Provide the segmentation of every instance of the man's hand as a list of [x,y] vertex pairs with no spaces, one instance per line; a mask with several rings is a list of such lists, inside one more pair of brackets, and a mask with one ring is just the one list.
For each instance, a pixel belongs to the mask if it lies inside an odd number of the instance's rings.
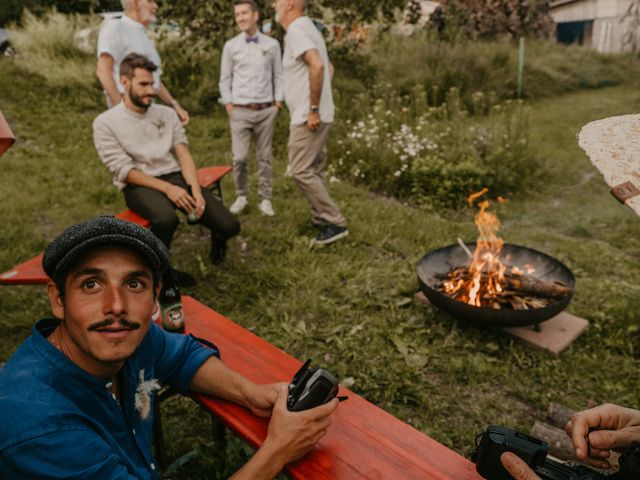
[[229,117],[231,117],[232,113],[234,109],[234,107],[233,103],[227,103],[229,104],[225,104],[225,108]]
[[196,206],[196,202],[194,198],[184,189],[178,186],[168,183],[164,191],[165,194],[169,199],[172,202],[179,208],[185,212],[191,212]]
[[611,450],[623,450],[631,445],[633,441],[640,440],[640,411],[611,404],[606,404],[574,414],[565,427],[566,432],[571,438],[578,459],[585,461],[594,467],[607,469],[611,467],[608,460]]
[[206,207],[206,203],[204,198],[200,190],[195,190],[194,188],[192,197],[195,202],[195,210],[194,212],[197,219],[201,218],[204,212]]
[[277,383],[275,384],[253,384],[251,391],[247,394],[247,402],[246,406],[256,415],[262,417],[270,417],[278,396],[278,393],[281,388],[287,389],[287,383]]
[[177,103],[177,102],[173,104],[173,107],[177,114],[183,126],[187,126],[189,122],[190,118],[188,112],[184,109]]
[[529,467],[524,461],[512,452],[506,452],[501,455],[500,460],[503,466],[512,477],[516,480],[541,480]]
[[334,412],[340,402],[336,399],[315,408],[299,412],[290,412],[287,408],[288,387],[284,384],[280,384],[279,389],[269,425],[267,437],[262,447],[272,455],[275,462],[285,465],[298,459],[312,449],[315,445],[325,434],[331,423],[329,416]]
[[275,105],[278,110],[279,111],[283,110],[282,109],[283,104],[282,101],[277,101],[276,100]]
[[320,118],[320,113],[318,112],[308,112],[307,126],[311,131],[315,131],[319,126],[321,121]]

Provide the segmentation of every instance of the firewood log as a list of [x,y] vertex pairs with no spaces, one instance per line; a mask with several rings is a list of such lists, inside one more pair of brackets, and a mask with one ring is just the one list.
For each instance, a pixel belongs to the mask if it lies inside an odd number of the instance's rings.
[[558,282],[549,282],[534,278],[534,277],[524,275],[508,274],[505,277],[507,283],[511,289],[544,297],[561,297],[571,293],[572,289]]

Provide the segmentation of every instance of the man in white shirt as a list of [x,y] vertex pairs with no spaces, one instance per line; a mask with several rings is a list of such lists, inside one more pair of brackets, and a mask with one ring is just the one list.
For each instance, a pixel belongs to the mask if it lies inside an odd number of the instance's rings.
[[310,205],[313,224],[321,229],[314,242],[321,245],[331,243],[348,235],[347,221],[331,198],[324,183],[324,172],[327,160],[326,142],[335,111],[331,90],[332,65],[329,60],[324,39],[311,20],[304,13],[306,0],[274,0],[276,19],[286,31],[283,61],[285,98],[291,117],[290,133],[288,147],[290,172],[294,180]]
[[[142,55],[129,54],[120,65],[121,81],[125,90],[124,101],[99,115],[93,123],[94,142],[100,158],[114,177],[114,183],[124,194],[127,206],[151,222],[151,231],[169,248],[175,231],[180,221],[174,210],[179,209],[189,216],[190,223],[198,223],[211,229],[211,246],[210,261],[215,264],[222,262],[225,256],[227,240],[239,233],[240,225],[227,208],[206,189],[201,189],[198,181],[196,168],[188,148],[186,135],[177,114],[169,107],[153,103],[154,93],[153,85],[156,66]],[[175,282],[183,286],[195,285],[195,280],[186,272],[172,271]]]
[[281,108],[283,97],[281,51],[279,43],[274,39],[260,32],[258,28],[259,13],[257,5],[254,0],[233,0],[235,19],[241,33],[225,43],[222,54],[219,86],[220,90],[220,103],[224,104],[230,119],[234,176],[237,198],[229,210],[236,215],[246,209],[248,192],[247,163],[251,135],[255,136],[257,161],[259,172],[259,208],[264,215],[274,216],[272,204],[272,140],[276,115]]
[[124,88],[120,81],[120,75],[119,68],[122,61],[129,53],[136,53],[145,56],[159,68],[154,73],[154,89],[160,99],[166,104],[172,106],[178,115],[183,125],[187,125],[189,121],[189,115],[176,101],[161,81],[161,59],[153,43],[148,37],[145,30],[147,26],[155,21],[158,6],[155,0],[121,0],[124,13],[121,18],[107,20],[101,28],[99,33],[97,51],[98,60],[96,73],[107,98],[107,104],[109,108],[121,102],[124,95]]

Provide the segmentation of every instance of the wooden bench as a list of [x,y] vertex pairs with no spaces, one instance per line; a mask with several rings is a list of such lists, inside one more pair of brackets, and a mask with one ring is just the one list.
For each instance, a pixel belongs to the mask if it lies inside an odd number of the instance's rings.
[[15,137],[0,110],[0,157],[12,146],[15,141]]
[[[341,404],[332,417],[332,424],[327,434],[312,451],[300,460],[286,467],[285,472],[290,478],[304,480],[392,479],[480,480],[473,464],[468,460],[345,388],[341,387],[338,395],[348,395],[349,399]],[[192,298],[183,295],[183,305],[187,332],[215,343],[219,347],[223,361],[230,367],[257,383],[288,382],[303,363]],[[257,417],[240,405],[201,395],[193,395],[196,401],[242,439],[254,447],[260,446],[266,437],[268,420]]]
[[[50,280],[44,272],[41,265],[43,253],[18,265],[0,275],[0,284],[9,285],[34,285],[45,284]],[[209,188],[213,189],[216,195],[222,198],[221,179],[233,169],[229,166],[212,166],[198,169],[198,179],[202,188]],[[150,226],[150,221],[131,210],[126,210],[116,215],[116,217],[135,223],[145,228]]]

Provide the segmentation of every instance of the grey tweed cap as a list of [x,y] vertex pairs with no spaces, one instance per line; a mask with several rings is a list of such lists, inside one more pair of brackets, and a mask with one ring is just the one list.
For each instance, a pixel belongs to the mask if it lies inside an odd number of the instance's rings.
[[112,216],[102,216],[91,220],[71,226],[59,236],[46,248],[42,262],[43,267],[48,276],[58,283],[64,279],[68,270],[79,256],[95,246],[107,244],[122,244],[133,248],[143,255],[157,272],[161,273],[167,268],[169,261],[168,251],[164,244],[150,231],[135,224]]

